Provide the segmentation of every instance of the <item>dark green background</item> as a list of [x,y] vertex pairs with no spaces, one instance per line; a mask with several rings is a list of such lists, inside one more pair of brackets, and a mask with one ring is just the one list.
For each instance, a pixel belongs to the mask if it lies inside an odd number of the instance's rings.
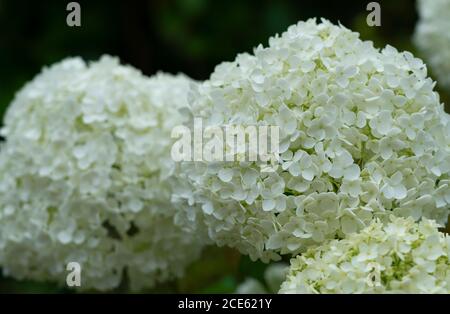
[[[363,39],[373,40],[378,48],[389,43],[401,50],[415,51],[411,41],[417,17],[414,0],[392,0],[378,1],[382,8],[382,27],[369,27],[366,23],[366,6],[369,1],[338,1],[322,0],[272,1],[268,0],[254,1],[181,0],[175,1],[78,1],[81,6],[81,27],[67,27],[66,22],[66,5],[71,1],[32,1],[0,0],[0,117],[14,96],[15,92],[26,82],[39,72],[41,68],[69,56],[81,56],[88,60],[94,60],[104,53],[119,56],[123,63],[131,64],[150,76],[159,70],[173,73],[182,72],[198,80],[206,80],[218,62],[232,60],[237,53],[248,51],[260,43],[266,44],[269,36],[282,32],[290,25],[311,17],[324,17],[360,32]],[[232,292],[245,275],[262,279],[265,264],[252,262],[230,249],[211,248],[206,250],[203,258],[189,269],[186,278],[159,287],[149,292]],[[20,282],[0,277],[0,292],[68,292],[50,284],[27,282]]]

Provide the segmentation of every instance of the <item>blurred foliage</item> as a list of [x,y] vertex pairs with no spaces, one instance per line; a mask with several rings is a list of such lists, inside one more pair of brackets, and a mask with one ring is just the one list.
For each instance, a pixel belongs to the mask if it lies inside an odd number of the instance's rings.
[[[45,66],[69,56],[81,56],[88,60],[93,60],[106,53],[119,56],[122,62],[130,64],[150,75],[160,70],[173,73],[182,72],[198,80],[206,80],[218,62],[233,60],[237,53],[250,51],[260,43],[267,44],[268,37],[283,31],[291,24],[312,17],[324,17],[361,33],[362,39],[372,40],[378,48],[389,44],[401,50],[416,52],[411,40],[417,17],[414,0],[381,0],[382,27],[369,27],[366,23],[368,1],[293,0],[227,1],[188,0],[120,1],[95,1],[79,0],[81,7],[81,27],[67,27],[66,22],[66,6],[69,1],[42,1],[0,0],[0,118],[16,92]],[[232,292],[247,275],[261,280],[266,265],[260,262],[253,262],[231,249],[210,247],[206,249],[201,259],[188,269],[185,277],[175,282],[165,284],[146,292],[196,292],[203,293]],[[49,292],[71,292],[48,283],[22,282],[0,277],[0,292],[19,292],[26,293]],[[448,100],[448,96],[441,93],[442,100]],[[115,292],[126,292],[120,288]]]

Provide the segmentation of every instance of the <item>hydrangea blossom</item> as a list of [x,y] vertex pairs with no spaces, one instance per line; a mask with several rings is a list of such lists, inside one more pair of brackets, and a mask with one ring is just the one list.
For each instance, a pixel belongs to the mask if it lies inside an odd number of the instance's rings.
[[416,224],[412,218],[404,218],[391,216],[391,222],[386,224],[376,221],[359,233],[353,234],[342,240],[332,240],[315,249],[310,249],[304,254],[292,259],[290,269],[286,281],[282,284],[280,293],[426,293],[450,293],[450,237],[438,231],[438,226],[434,221],[425,219]]
[[[376,217],[385,222],[390,215],[432,218],[442,225],[447,221],[450,198],[449,176],[450,164],[449,118],[445,112],[423,62],[408,52],[399,52],[389,45],[380,51],[374,48],[372,42],[359,40],[359,34],[325,20],[319,23],[314,19],[291,26],[280,36],[270,38],[268,47],[257,46],[253,54],[239,54],[235,61],[221,63],[208,80],[198,87],[189,105],[193,115],[202,119],[205,127],[231,124],[248,125],[274,125],[280,127],[280,145],[278,167],[272,172],[262,172],[263,162],[186,162],[182,164],[184,177],[190,184],[176,190],[174,198],[189,205],[184,212],[177,213],[177,219],[188,225],[197,224],[199,229],[205,228],[209,235],[217,244],[235,247],[252,258],[266,261],[279,258],[279,254],[296,254],[325,240],[348,235],[364,228]],[[220,174],[227,172],[226,180]]]
[[79,58],[70,58],[45,69],[17,94],[6,115],[2,132],[6,139],[0,155],[0,265],[5,275],[21,279],[48,280],[65,283],[67,274],[66,265],[70,262],[78,262],[81,267],[81,289],[110,289],[127,282],[131,289],[150,287],[157,282],[171,279],[182,274],[185,267],[199,255],[204,240],[173,223],[175,208],[170,201],[172,186],[176,183],[175,164],[170,157],[171,140],[170,135],[171,129],[183,121],[178,109],[185,105],[192,80],[182,75],[176,76],[159,74],[149,79],[131,67],[120,65],[117,59],[106,56],[88,65]]
[[445,89],[450,90],[450,61],[450,33],[447,31],[450,27],[450,0],[419,0],[417,5],[419,16],[419,20],[415,30],[414,39],[416,45],[423,55],[425,59],[438,79],[438,83]]

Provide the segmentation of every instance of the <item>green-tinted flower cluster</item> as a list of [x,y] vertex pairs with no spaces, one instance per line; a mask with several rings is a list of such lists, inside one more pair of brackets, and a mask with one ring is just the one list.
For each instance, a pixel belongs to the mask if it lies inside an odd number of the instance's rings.
[[285,293],[450,293],[450,237],[438,231],[438,226],[434,221],[425,219],[418,223],[410,218],[401,218],[391,216],[391,222],[384,224],[379,221],[375,221],[368,227],[341,240],[332,240],[291,260],[291,267],[286,280],[282,285],[280,292]]

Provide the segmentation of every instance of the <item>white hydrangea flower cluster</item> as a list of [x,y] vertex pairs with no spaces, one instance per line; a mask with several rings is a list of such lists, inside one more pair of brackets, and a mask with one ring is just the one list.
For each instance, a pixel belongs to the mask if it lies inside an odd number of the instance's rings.
[[281,287],[280,293],[432,293],[450,293],[450,237],[438,231],[438,225],[432,220],[424,219],[416,224],[412,218],[404,218],[391,216],[391,222],[386,224],[376,221],[359,233],[353,234],[342,240],[332,240],[317,248],[308,250],[305,254],[292,259],[289,273],[286,280]]
[[133,290],[151,286],[158,282],[181,276],[186,266],[200,255],[203,240],[173,223],[175,208],[170,201],[172,187],[176,180],[176,165],[170,158],[171,139],[170,134],[173,127],[182,123],[182,116],[177,109],[186,105],[188,92],[193,81],[186,77],[161,74],[148,78],[132,67],[120,65],[117,59],[106,56],[88,65],[79,58],[69,58],[46,69],[18,93],[7,112],[2,134],[7,139],[0,150],[0,265],[5,275],[20,279],[49,280],[65,284],[67,272],[66,265],[70,262],[78,262],[81,266],[81,289],[112,289],[125,282]]
[[[390,215],[432,218],[442,225],[447,221],[450,198],[450,180],[449,118],[444,110],[423,62],[407,52],[399,53],[395,48],[388,46],[381,51],[374,48],[372,42],[359,40],[359,34],[325,20],[317,23],[315,18],[292,26],[280,36],[270,38],[268,48],[256,47],[253,55],[241,54],[232,62],[226,62],[219,65],[209,79],[199,86],[190,105],[193,116],[202,118],[205,127],[231,124],[248,125],[275,125],[280,127],[280,162],[276,172],[261,172],[261,162],[185,162],[182,166],[184,175],[191,187],[177,190],[174,197],[187,204],[184,216],[179,213],[177,218],[188,225],[200,220],[199,228],[206,226],[208,234],[217,244],[235,247],[252,258],[265,261],[279,258],[279,254],[298,254],[312,245],[356,232],[369,225],[375,217],[387,222]],[[248,154],[249,145],[238,154]]]
[[448,30],[450,27],[450,0],[418,0],[417,8],[419,15],[419,20],[416,26],[414,37],[414,41],[417,47],[420,51],[436,76],[440,86],[450,91],[450,34]]

